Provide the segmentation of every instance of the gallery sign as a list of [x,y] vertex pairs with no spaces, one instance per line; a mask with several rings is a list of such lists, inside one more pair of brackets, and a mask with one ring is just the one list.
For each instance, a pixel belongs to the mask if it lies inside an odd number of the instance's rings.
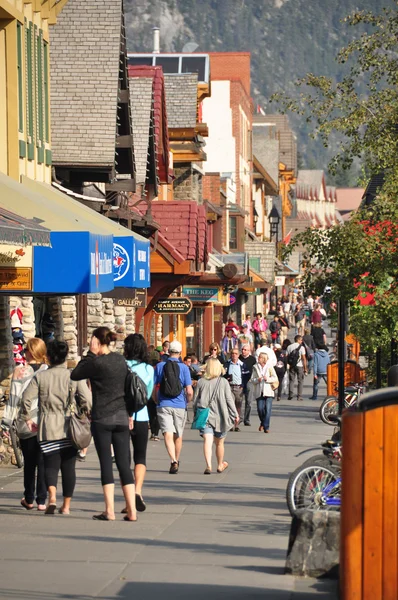
[[131,291],[133,292],[131,296],[123,298],[116,298],[113,303],[117,306],[126,307],[141,308],[145,308],[147,304],[147,289],[135,289]]
[[158,314],[187,314],[191,311],[193,306],[191,300],[187,298],[179,297],[177,298],[167,298],[158,300],[154,306],[152,310]]

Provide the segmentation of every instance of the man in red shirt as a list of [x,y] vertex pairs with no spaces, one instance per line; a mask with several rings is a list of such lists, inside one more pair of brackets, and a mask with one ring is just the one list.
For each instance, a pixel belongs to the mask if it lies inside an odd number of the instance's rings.
[[311,323],[314,324],[318,323],[322,323],[322,313],[320,312],[320,308],[319,304],[315,304],[314,311],[312,312],[311,319]]

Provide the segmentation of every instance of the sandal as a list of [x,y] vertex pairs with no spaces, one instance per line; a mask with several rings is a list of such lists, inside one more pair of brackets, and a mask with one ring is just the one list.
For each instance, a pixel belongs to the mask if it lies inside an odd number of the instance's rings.
[[40,512],[45,512],[47,507],[46,506],[45,504],[38,504],[37,506],[37,510]]
[[102,513],[100,514],[91,516],[93,520],[106,521],[111,521],[115,519],[110,519],[106,514]]
[[64,515],[70,515],[70,512],[66,512],[64,511],[60,508],[58,511],[59,514]]
[[137,494],[135,496],[136,506],[136,510],[139,512],[144,512],[146,509],[146,505],[141,495]]
[[27,510],[32,510],[34,508],[34,504],[30,505],[26,502],[25,498],[23,498],[20,503],[22,507],[23,507]]
[[46,509],[45,512],[46,515],[54,515],[56,510],[56,504],[54,503],[50,503]]
[[227,469],[229,465],[229,463],[225,461],[224,460],[222,468],[217,468],[217,473],[221,473]]
[[135,519],[131,519],[126,515],[123,519],[124,521],[131,522],[137,522],[138,519],[137,518]]
[[210,475],[212,472],[210,468],[208,467],[207,467],[204,472],[205,475]]

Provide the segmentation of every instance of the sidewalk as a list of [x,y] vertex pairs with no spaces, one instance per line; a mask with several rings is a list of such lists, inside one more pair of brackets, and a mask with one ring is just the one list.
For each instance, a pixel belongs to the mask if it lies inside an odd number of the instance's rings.
[[[273,600],[333,600],[337,598],[335,582],[296,579],[283,574],[290,522],[285,500],[285,491],[288,474],[307,457],[294,457],[300,451],[320,443],[332,430],[320,421],[317,412],[319,401],[289,402],[284,398],[279,404],[275,401],[270,433],[266,435],[258,432],[257,416],[253,416],[251,427],[242,427],[241,433],[229,433],[226,443],[226,455],[231,467],[222,475],[203,476],[204,465],[201,440],[196,432],[187,429],[181,460],[180,473],[175,476],[167,474],[169,464],[163,444],[150,442],[148,450],[149,468],[144,495],[148,508],[136,524],[123,522],[121,514],[114,523],[95,522],[90,517],[103,509],[98,462],[92,446],[86,464],[78,464],[78,481],[71,516],[45,516],[34,511],[30,514],[19,506],[22,489],[21,475],[0,479],[1,544],[0,577],[0,597],[9,600],[85,600],[90,598],[151,600],[155,598],[200,600],[258,598]],[[120,488],[117,487],[117,511],[123,507]],[[305,399],[311,395],[310,378],[306,378]]]

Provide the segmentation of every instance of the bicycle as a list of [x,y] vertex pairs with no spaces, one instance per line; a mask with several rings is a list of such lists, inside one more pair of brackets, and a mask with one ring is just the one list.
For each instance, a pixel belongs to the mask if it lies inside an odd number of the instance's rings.
[[[319,414],[322,421],[326,424],[331,425],[336,425],[330,417],[338,415],[339,405],[338,397],[334,396],[327,396],[322,403],[319,410]],[[358,383],[360,384],[354,383],[344,389],[344,408],[348,408],[354,406],[358,401],[360,397],[365,391],[365,382]]]
[[24,460],[19,438],[17,434],[15,420],[10,427],[4,426],[6,425],[1,425],[1,435],[6,446],[11,446],[15,457],[16,466],[20,469],[24,467]]

